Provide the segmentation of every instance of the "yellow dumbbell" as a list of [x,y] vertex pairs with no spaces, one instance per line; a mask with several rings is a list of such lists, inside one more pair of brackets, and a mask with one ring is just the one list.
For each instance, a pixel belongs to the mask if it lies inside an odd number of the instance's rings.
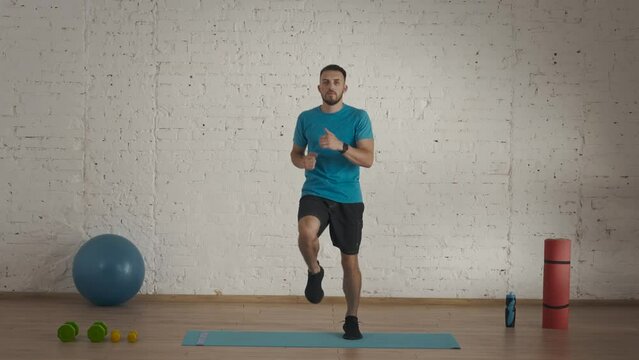
[[111,341],[115,343],[119,342],[121,338],[121,335],[119,330],[115,329],[111,331]]
[[128,334],[127,339],[129,343],[133,343],[137,342],[138,338],[138,336],[137,331],[133,330],[131,330]]

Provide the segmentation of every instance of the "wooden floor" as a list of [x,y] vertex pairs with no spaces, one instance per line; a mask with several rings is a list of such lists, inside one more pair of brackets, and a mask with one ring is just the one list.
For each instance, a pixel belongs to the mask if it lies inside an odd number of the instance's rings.
[[[361,359],[371,360],[438,359],[637,359],[639,352],[639,306],[630,304],[607,305],[585,304],[572,306],[570,329],[566,331],[542,329],[540,304],[518,304],[516,329],[504,328],[503,304],[497,302],[412,304],[364,303],[359,313],[362,331],[423,332],[452,332],[462,346],[460,350],[321,349],[201,347],[183,347],[180,342],[188,329],[210,330],[221,329],[299,331],[341,331],[345,305],[337,301],[328,301],[319,305],[312,305],[297,301],[188,301],[172,298],[139,297],[124,306],[105,308],[91,306],[76,295],[54,296],[0,295],[0,359],[48,359],[52,360],[91,359],[290,359],[300,360]],[[139,332],[139,343],[90,343],[86,337],[86,328],[97,319],[106,322],[109,328],[118,328],[124,333],[133,328]],[[56,329],[62,322],[75,320],[81,327],[80,339],[72,343],[61,343],[56,336]]]

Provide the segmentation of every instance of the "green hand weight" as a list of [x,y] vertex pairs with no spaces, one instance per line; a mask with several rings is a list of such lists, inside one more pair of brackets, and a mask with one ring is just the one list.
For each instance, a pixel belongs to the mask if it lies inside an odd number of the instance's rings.
[[87,336],[90,340],[92,342],[103,342],[108,332],[108,329],[105,323],[103,322],[98,321],[91,325],[87,331]]
[[65,323],[58,328],[57,335],[59,339],[63,342],[69,342],[74,341],[79,332],[79,326],[74,322],[70,321]]

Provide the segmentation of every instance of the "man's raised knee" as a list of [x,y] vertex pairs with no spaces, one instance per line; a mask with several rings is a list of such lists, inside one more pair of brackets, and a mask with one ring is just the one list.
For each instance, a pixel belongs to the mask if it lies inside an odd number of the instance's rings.
[[316,218],[311,216],[307,216],[299,220],[298,225],[298,229],[300,237],[300,240],[311,241],[315,239],[319,230],[319,220]]

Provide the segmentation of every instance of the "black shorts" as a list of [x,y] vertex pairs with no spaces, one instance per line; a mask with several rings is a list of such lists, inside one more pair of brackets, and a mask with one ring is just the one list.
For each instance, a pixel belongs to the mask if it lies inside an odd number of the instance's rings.
[[320,221],[320,227],[317,236],[319,237],[330,223],[330,235],[333,245],[341,250],[342,254],[353,255],[358,254],[362,236],[364,203],[340,203],[320,197],[309,195],[305,195],[299,200],[298,221],[304,217],[310,215],[317,217]]

